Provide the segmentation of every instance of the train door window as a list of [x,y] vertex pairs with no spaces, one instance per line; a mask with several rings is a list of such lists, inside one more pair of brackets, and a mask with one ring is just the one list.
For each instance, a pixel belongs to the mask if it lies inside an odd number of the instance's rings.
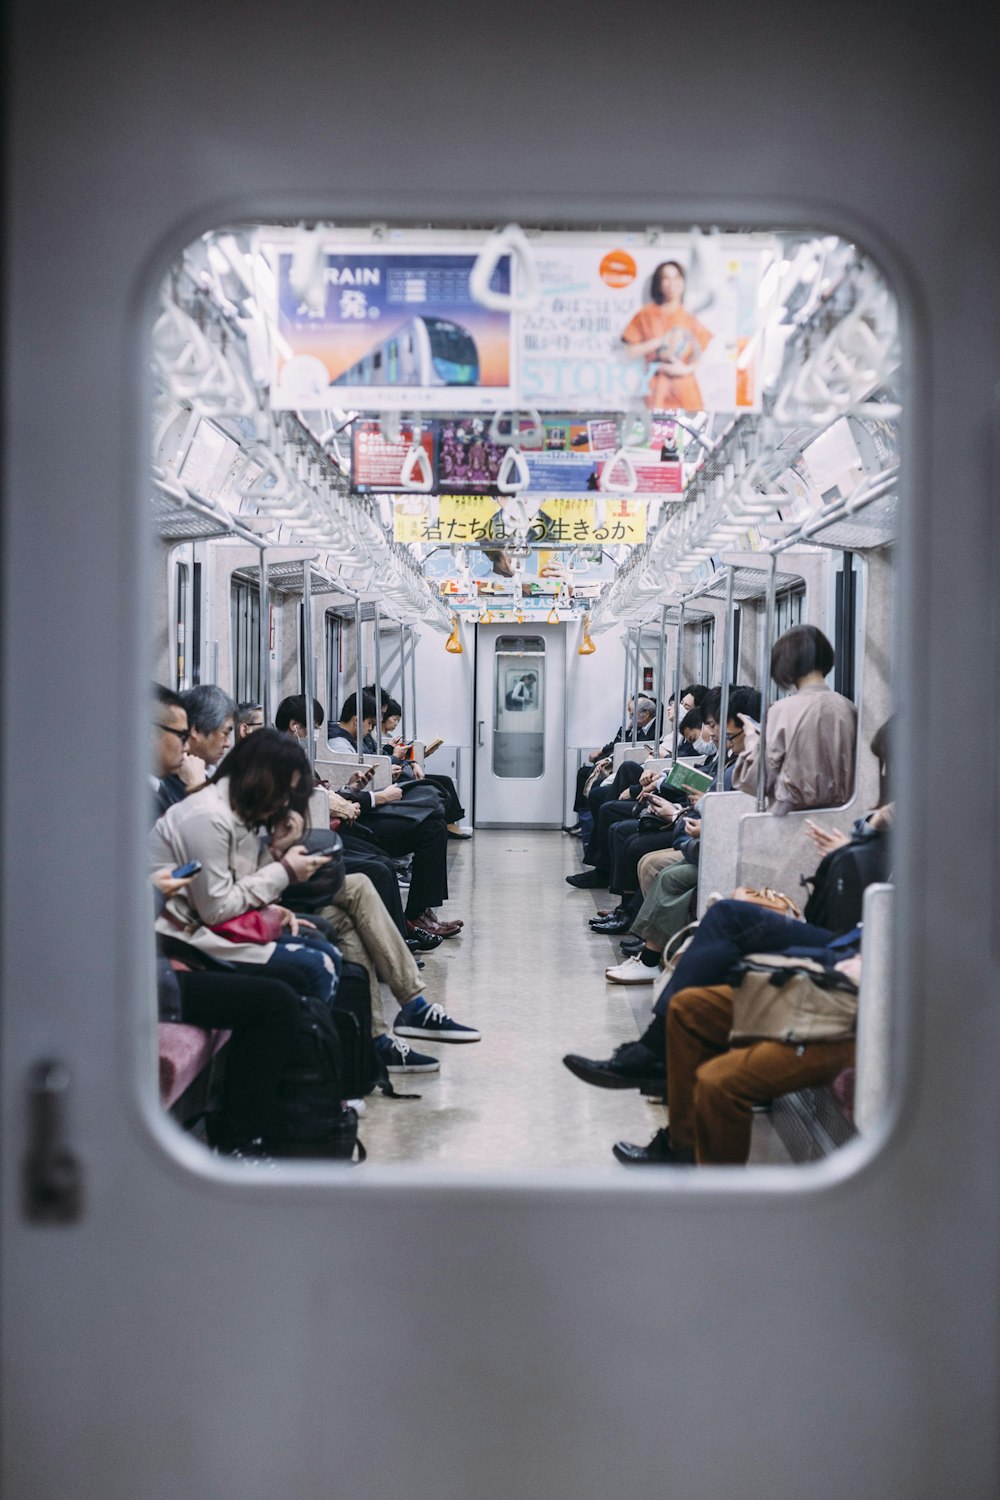
[[853,700],[855,696],[855,670],[857,639],[857,585],[858,577],[853,554],[849,551],[842,553],[842,566],[837,570],[835,585],[835,648],[834,687],[836,691]]
[[190,620],[190,664],[191,686],[201,685],[202,677],[201,665],[202,655],[202,562],[195,560],[192,567],[191,611]]
[[259,701],[262,687],[260,673],[260,595],[258,585],[234,578],[231,582],[230,595],[230,619],[231,625],[233,694],[238,702]]
[[[805,601],[805,586],[799,585],[780,591],[775,598],[775,620],[774,639],[778,638],[789,629],[803,622]],[[788,696],[791,689],[778,689],[772,685],[772,693],[775,700]]]
[[176,565],[175,601],[175,630],[176,652],[175,679],[177,691],[186,691],[191,685],[188,675],[187,647],[188,643],[188,623],[190,602],[189,565],[179,561]]
[[733,683],[737,682],[739,678],[739,669],[742,613],[740,606],[736,605],[733,610],[732,631],[732,647],[730,660],[727,665],[729,681]]
[[326,657],[326,705],[330,721],[337,719],[340,708],[340,697],[342,638],[342,622],[338,616],[328,612],[325,619]]
[[545,704],[545,640],[539,636],[518,637],[500,636],[495,643],[494,662],[494,696],[492,769],[495,776],[506,779],[536,779],[544,774],[545,757],[544,740]]
[[715,620],[712,618],[703,622],[698,628],[697,645],[697,680],[708,685],[715,681]]

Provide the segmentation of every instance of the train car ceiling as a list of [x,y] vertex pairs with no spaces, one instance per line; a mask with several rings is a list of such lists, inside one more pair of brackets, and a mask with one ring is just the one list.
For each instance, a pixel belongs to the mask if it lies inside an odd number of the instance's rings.
[[736,553],[754,567],[791,546],[872,547],[893,537],[898,444],[900,342],[897,303],[875,264],[855,244],[821,232],[734,233],[712,227],[588,230],[533,227],[424,228],[322,224],[226,226],[189,244],[163,281],[151,342],[154,389],[152,500],[156,531],[171,541],[229,536],[279,559],[279,549],[308,548],[314,590],[377,601],[387,617],[456,635],[454,621],[560,619],[587,613],[592,631],[659,619],[663,609],[703,592]]

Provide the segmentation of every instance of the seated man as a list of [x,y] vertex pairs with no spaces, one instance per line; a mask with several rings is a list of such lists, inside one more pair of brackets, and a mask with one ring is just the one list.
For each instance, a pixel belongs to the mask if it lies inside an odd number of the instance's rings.
[[[590,753],[586,763],[579,768],[573,809],[578,815],[588,813],[588,804],[584,789],[598,763],[607,760],[609,764],[616,744],[624,738],[629,739],[634,700],[633,696],[627,699],[627,716],[624,724],[620,726],[613,738],[599,749]],[[655,722],[652,733],[643,731],[651,721],[647,720],[645,725],[640,729],[639,738],[644,741],[655,738]],[[579,822],[565,831],[575,833],[581,831]],[[655,721],[655,704],[651,718]]]
[[206,684],[191,689],[180,696],[187,714],[189,727],[188,753],[180,773],[190,792],[195,790],[210,777],[230,746],[236,711],[236,702],[218,686]]
[[152,739],[153,770],[150,777],[154,796],[155,816],[159,817],[174,803],[181,800],[187,793],[187,786],[179,774],[184,763],[189,734],[187,714],[180,696],[171,690],[159,684],[153,684]]
[[263,707],[258,703],[248,701],[238,704],[234,720],[235,737],[237,742],[265,726]]
[[[429,951],[441,945],[442,937],[422,928],[408,931],[395,867],[390,857],[379,849],[368,829],[359,825],[360,805],[327,788],[328,806],[332,826],[336,826],[344,847],[344,862],[347,873],[365,875],[371,881],[401,936],[416,951]],[[275,717],[275,727],[303,744],[307,735],[305,695],[286,696],[279,705]],[[325,713],[319,700],[314,701],[314,725],[320,728],[325,722]],[[295,802],[296,809],[304,816],[308,805],[308,793]]]
[[[427,931],[446,938],[458,934],[464,923],[439,921],[435,908],[448,897],[447,872],[447,828],[437,794],[432,802],[404,796],[398,784],[373,792],[349,783],[340,793],[361,808],[359,823],[369,831],[378,847],[395,859],[412,853],[413,859],[410,884],[405,910],[408,933]],[[330,739],[331,750],[357,754],[358,734],[370,733],[375,729],[377,707],[374,698],[363,694],[359,727],[356,695],[351,694],[343,705],[341,716]]]
[[[625,1165],[745,1165],[750,1155],[753,1108],[800,1089],[826,1086],[855,1061],[855,1038],[798,1044],[766,1039],[731,1048],[729,1039],[734,1023],[733,989],[728,985],[689,987],[676,993],[668,1011],[666,1028],[668,1128],[659,1129],[646,1147],[620,1141],[613,1148],[614,1157]],[[832,964],[859,986],[861,975],[861,955],[858,951]],[[831,945],[828,954],[844,951]]]

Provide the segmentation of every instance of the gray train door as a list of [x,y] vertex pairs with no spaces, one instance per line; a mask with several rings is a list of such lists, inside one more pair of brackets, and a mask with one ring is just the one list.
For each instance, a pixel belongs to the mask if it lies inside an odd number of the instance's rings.
[[565,626],[533,623],[529,625],[477,625],[475,825],[560,827],[564,794]]
[[[69,6],[22,0],[12,19],[3,590],[3,1481],[11,1500],[259,1500],[400,1495],[417,1500],[603,1500],[607,1496],[986,1500],[997,1493],[1000,989],[996,872],[996,502],[993,470],[1000,226],[991,8],[939,20],[871,6],[769,11],[724,0],[708,8],[438,4],[393,12],[383,28],[364,5]],[[797,1175],[719,1171],[662,1180],[598,1169],[574,1178],[488,1179],[429,1171],[291,1169],[278,1180],[222,1173],[157,1114],[145,869],[148,643],[149,290],[178,247],[222,221],[318,219],[404,222],[815,225],[858,236],[880,260],[903,301],[911,381],[899,586],[899,921],[894,978],[899,1045],[895,1112],[873,1147]],[[949,705],[976,742],[961,756],[942,716]],[[537,1003],[572,1010],[571,972]]]

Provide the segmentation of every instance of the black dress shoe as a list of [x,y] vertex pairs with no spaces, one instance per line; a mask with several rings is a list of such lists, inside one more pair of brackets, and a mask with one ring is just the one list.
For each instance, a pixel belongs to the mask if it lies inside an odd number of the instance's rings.
[[622,952],[627,956],[631,956],[640,953],[644,945],[643,939],[635,935],[630,934],[621,940],[619,946]]
[[578,822],[572,826],[567,826],[563,825],[562,831],[567,834],[572,835],[579,835],[581,831],[581,824]]
[[636,1089],[641,1092],[658,1096],[663,1093],[665,1065],[641,1041],[619,1045],[609,1060],[593,1060],[572,1053],[563,1058],[564,1065],[577,1077],[586,1082],[605,1089]]
[[442,943],[442,937],[412,923],[407,921],[406,925],[407,933],[405,941],[410,950],[416,952],[432,951]]
[[694,1165],[694,1152],[678,1150],[671,1145],[668,1128],[662,1128],[656,1132],[649,1144],[644,1146],[622,1141],[616,1143],[612,1148],[614,1157],[623,1164],[632,1166],[645,1165]]
[[627,931],[632,923],[632,917],[626,910],[612,913],[604,918],[595,918],[590,921],[590,928],[596,932],[611,934],[617,934]]
[[586,889],[597,889],[608,888],[610,881],[610,872],[597,869],[583,871],[577,874],[566,877],[566,882],[575,888]]

